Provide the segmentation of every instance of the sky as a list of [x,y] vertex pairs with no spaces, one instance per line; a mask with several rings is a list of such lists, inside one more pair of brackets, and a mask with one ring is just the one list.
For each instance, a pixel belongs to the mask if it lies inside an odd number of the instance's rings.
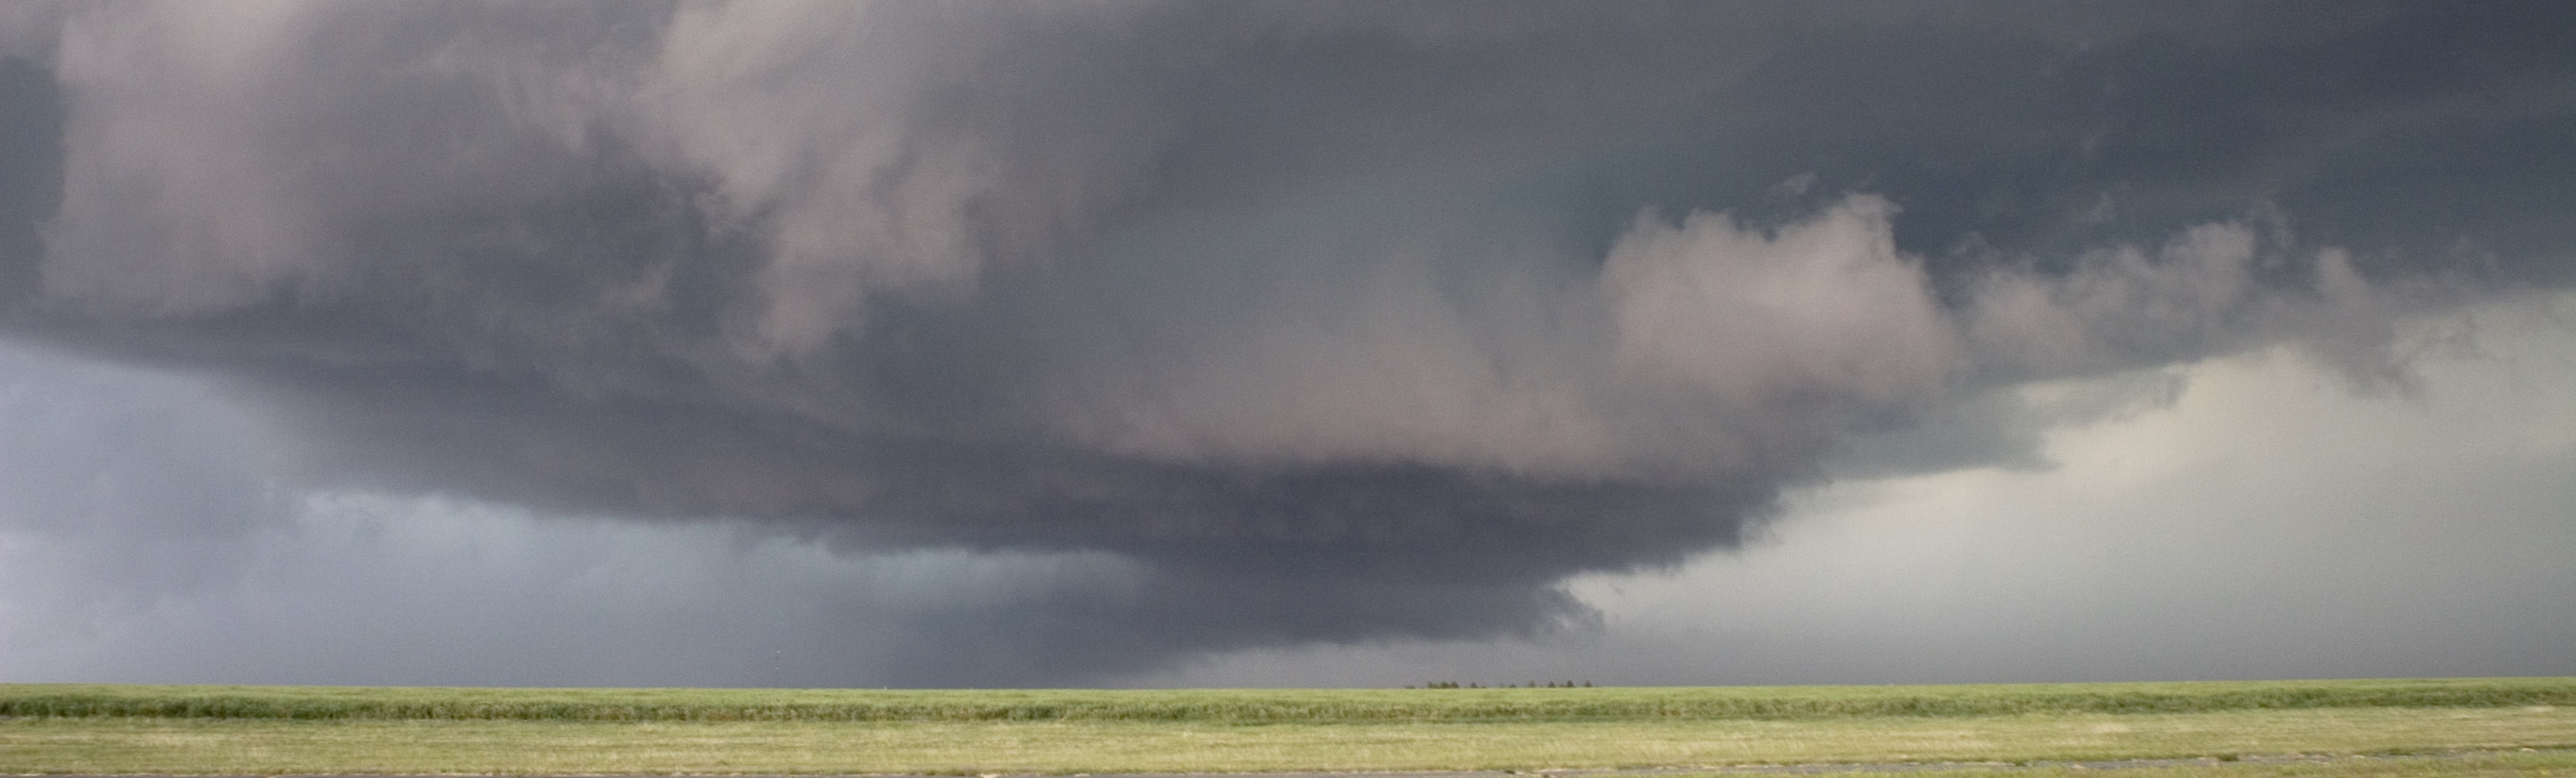
[[1899,683],[2576,674],[2576,279],[2576,10],[2559,3],[1998,3],[673,3],[37,2],[0,6],[0,681],[587,686],[1380,686],[1580,680],[1607,685]]

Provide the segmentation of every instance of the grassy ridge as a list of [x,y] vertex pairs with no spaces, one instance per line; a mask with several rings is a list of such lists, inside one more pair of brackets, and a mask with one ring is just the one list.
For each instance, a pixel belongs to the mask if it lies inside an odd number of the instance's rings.
[[1233,723],[1319,723],[1518,721],[1628,721],[1688,719],[1792,720],[1843,717],[1949,717],[2079,713],[2171,713],[2328,708],[2456,708],[2576,705],[2576,677],[2236,682],[1910,686],[1395,690],[903,690],[553,689],[407,687],[305,687],[0,684],[0,716],[35,718],[174,718],[179,719],[716,722],[840,722],[1117,721]]

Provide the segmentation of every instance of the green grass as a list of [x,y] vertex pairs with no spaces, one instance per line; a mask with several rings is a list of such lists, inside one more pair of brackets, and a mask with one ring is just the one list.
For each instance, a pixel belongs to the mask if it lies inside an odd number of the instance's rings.
[[[2120,778],[2486,778],[2561,776],[2576,775],[2576,754],[2560,753],[2527,754],[2513,753],[2430,759],[2326,759],[2289,762],[2211,762],[2124,768]],[[2063,766],[2009,769],[1962,766],[1921,770],[1946,778],[2100,778],[2101,770]]]
[[1222,771],[1531,769],[1853,762],[2011,762],[2300,754],[2426,753],[2576,745],[2576,710],[2360,708],[2165,714],[2081,714],[1990,717],[1865,717],[1792,721],[1692,720],[1613,722],[1386,722],[1367,724],[1220,724],[1184,722],[642,722],[138,719],[25,719],[0,723],[0,773],[445,773],[1085,773]]
[[2576,678],[2511,678],[2234,682],[1914,686],[1370,690],[940,690],[503,689],[499,688],[167,686],[0,684],[0,717],[151,717],[285,719],[619,721],[1143,721],[1210,722],[1551,721],[1665,719],[1796,719],[1857,716],[1988,716],[2052,713],[2164,713],[2353,707],[2498,707],[2576,704]]
[[0,686],[0,773],[193,773],[197,774],[540,773],[1052,773],[1463,770],[1884,762],[2031,762],[2304,755],[2483,753],[2474,758],[2169,766],[2136,770],[2177,776],[2565,775],[2576,763],[2575,683],[2564,678],[2266,683],[1671,689],[1040,691],[881,691],[382,689],[259,687]]

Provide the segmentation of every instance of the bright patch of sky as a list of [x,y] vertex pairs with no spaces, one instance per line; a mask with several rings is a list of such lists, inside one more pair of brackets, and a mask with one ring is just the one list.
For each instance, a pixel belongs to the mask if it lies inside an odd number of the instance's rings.
[[[1432,644],[1253,652],[1132,680],[1155,685],[1477,682],[1580,680],[1625,684],[1900,683],[2407,676],[2563,675],[2576,671],[2576,623],[2564,617],[2576,585],[2576,405],[2576,295],[2492,306],[2415,326],[2416,382],[2405,390],[2361,391],[2294,352],[2274,350],[2174,368],[2186,387],[2170,404],[2046,432],[2050,469],[1981,469],[1834,484],[1800,494],[1763,539],[1737,551],[1708,553],[1673,571],[1582,577],[1570,586],[1605,615],[1599,630],[1516,644]],[[2060,383],[2022,388],[2036,395],[2093,388]]]

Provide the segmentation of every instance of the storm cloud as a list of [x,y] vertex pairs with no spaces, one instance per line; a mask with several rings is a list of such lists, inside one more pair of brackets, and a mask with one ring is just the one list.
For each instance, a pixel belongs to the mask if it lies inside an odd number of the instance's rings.
[[[1593,617],[1561,584],[1574,575],[1653,568],[1742,541],[1793,490],[1855,467],[1892,474],[2033,461],[2035,443],[2003,432],[2043,409],[1989,409],[1982,446],[1867,447],[2021,387],[2283,345],[2311,353],[2363,388],[2404,392],[2411,378],[2395,334],[2408,318],[2569,283],[2576,236],[2576,13],[2560,4],[2249,3],[2126,5],[1201,3],[84,4],[13,9],[0,54],[0,322],[23,343],[209,377],[276,431],[275,488],[441,496],[564,514],[723,525],[848,553],[1068,554],[1105,562],[1125,584],[909,624],[927,645],[1013,645],[986,653],[918,651],[910,680],[1031,683],[1142,671],[1206,651],[1397,638],[1468,639],[1549,631]],[[183,533],[230,522],[228,503],[149,514]]]

